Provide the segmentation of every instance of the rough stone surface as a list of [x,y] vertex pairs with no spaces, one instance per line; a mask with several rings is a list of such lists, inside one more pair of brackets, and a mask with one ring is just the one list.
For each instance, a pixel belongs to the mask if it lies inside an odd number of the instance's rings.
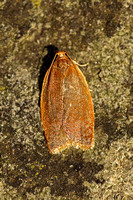
[[[0,134],[0,200],[52,200],[56,199],[65,200],[106,200],[129,200],[133,199],[132,185],[132,179],[133,169],[131,160],[132,154],[132,136],[133,128],[131,102],[131,74],[133,70],[132,56],[133,42],[132,32],[133,28],[132,20],[133,6],[132,0],[100,0],[90,0],[86,1],[82,0],[74,1],[28,0],[5,0],[0,2],[0,73],[1,77],[0,84],[0,104],[1,112],[0,123],[1,127]],[[85,152],[71,148],[58,155],[51,155],[48,151],[40,118],[40,109],[39,105],[41,86],[44,74],[49,66],[57,49],[66,51],[72,59],[82,64],[89,63],[89,66],[83,72],[86,77],[92,95],[95,112],[95,148]]]

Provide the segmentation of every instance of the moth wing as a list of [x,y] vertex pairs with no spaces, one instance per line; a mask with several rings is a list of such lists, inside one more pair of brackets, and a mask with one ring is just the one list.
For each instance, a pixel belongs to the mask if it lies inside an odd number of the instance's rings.
[[57,62],[55,61],[48,70],[44,78],[41,95],[41,119],[47,141],[47,145],[51,153],[55,153],[59,152],[60,149],[62,149],[66,148],[68,143],[68,139],[65,134],[63,128],[62,123],[63,119],[63,106],[64,108],[63,101],[63,87],[64,77],[60,71],[57,66]]
[[88,85],[84,76],[78,67],[73,63],[73,66],[69,67],[67,71],[64,82],[64,94],[63,103],[64,107],[63,114],[63,128],[67,138],[68,138],[70,142],[73,146],[82,148],[84,150],[93,147],[94,143],[94,114],[92,101],[90,92],[88,86]]

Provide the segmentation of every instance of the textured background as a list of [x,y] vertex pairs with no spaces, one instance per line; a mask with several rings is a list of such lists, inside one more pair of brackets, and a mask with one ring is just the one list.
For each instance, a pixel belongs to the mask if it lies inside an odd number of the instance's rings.
[[[131,135],[133,127],[131,116],[131,85],[132,61],[133,37],[131,36],[133,27],[132,8],[133,7],[132,0],[81,0],[73,1],[65,0],[47,1],[39,0],[5,0],[0,2],[0,73],[1,77],[0,86],[1,121],[0,144],[0,199],[5,200],[13,199],[32,200],[51,200],[58,199],[62,200],[66,199],[77,200],[83,199],[100,200],[130,200],[133,198],[131,178],[132,170],[131,154],[132,144]],[[92,95],[95,112],[95,147],[91,150],[84,152],[80,150],[69,149],[58,155],[51,155],[48,151],[40,118],[40,109],[39,105],[40,93],[43,75],[51,63],[54,53],[57,49],[61,50],[65,50],[71,58],[82,64],[89,63],[89,67],[83,71],[88,83]]]

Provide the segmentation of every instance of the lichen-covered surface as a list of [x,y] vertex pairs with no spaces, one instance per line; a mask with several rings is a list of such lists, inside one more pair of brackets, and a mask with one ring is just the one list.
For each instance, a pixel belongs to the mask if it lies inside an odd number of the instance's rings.
[[[87,200],[129,200],[133,199],[132,182],[132,176],[133,172],[131,159],[133,142],[131,137],[133,129],[133,125],[131,115],[131,74],[133,70],[132,56],[133,42],[132,34],[133,22],[132,20],[133,8],[132,0],[89,0],[65,1],[37,0],[5,0],[0,2],[0,73],[1,77],[0,86],[0,96],[1,112],[0,123],[1,127],[0,136],[0,200],[52,200],[56,199]],[[95,148],[84,152],[79,149],[68,149],[58,155],[51,155],[48,151],[40,118],[40,105],[39,107],[41,85],[43,77],[52,60],[54,54],[58,49],[67,51],[71,58],[82,64],[89,63],[89,67],[83,71],[88,83],[92,95],[95,112]]]

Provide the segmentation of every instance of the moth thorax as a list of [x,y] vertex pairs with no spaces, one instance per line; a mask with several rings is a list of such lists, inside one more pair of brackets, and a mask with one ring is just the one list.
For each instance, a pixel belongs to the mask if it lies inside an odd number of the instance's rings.
[[59,59],[57,63],[57,67],[64,75],[69,66],[68,60],[64,59]]

